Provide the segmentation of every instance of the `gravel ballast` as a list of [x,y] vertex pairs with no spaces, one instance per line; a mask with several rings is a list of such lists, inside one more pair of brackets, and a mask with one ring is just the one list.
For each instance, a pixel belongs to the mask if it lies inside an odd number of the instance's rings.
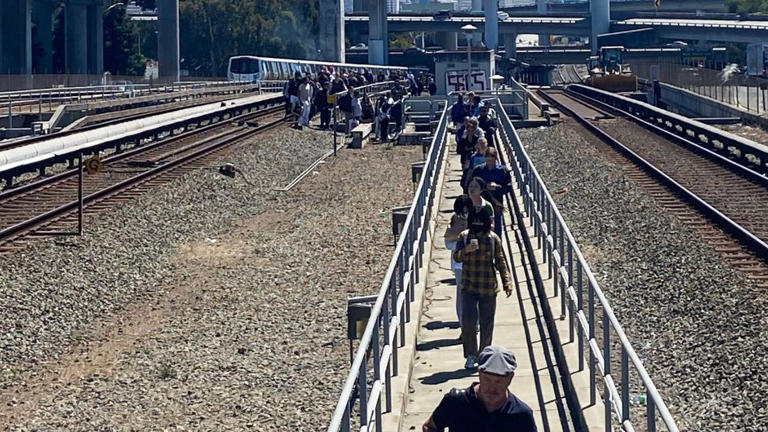
[[331,138],[327,133],[282,129],[255,138],[258,150],[226,158],[246,173],[252,187],[240,177],[233,180],[203,169],[149,192],[88,224],[84,239],[44,240],[5,260],[0,278],[0,430],[323,430],[327,425],[349,366],[346,336],[346,296],[376,293],[393,251],[388,208],[411,202],[410,163],[421,159],[421,148],[373,146],[362,150],[345,150],[319,166],[290,193],[275,192],[271,189],[285,185],[331,147]]
[[740,273],[722,262],[717,252],[663,209],[639,187],[624,177],[621,169],[600,155],[602,144],[569,121],[553,127],[520,131],[520,136],[593,270],[631,341],[682,430],[763,431],[768,430],[768,323],[765,296]]

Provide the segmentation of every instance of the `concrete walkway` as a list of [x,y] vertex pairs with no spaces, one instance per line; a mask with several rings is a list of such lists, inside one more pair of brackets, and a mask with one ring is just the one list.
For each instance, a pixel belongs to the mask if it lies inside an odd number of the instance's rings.
[[[429,267],[409,387],[403,414],[397,422],[399,431],[418,431],[446,393],[453,388],[465,388],[478,380],[477,372],[465,371],[455,307],[456,288],[453,274],[450,268],[450,251],[445,248],[443,234],[451,216],[453,200],[462,193],[459,184],[461,169],[459,158],[455,155],[454,144],[450,144],[448,160],[433,244],[432,258]],[[507,346],[516,355],[518,366],[510,390],[533,409],[538,431],[554,432],[581,430],[573,426],[553,350],[533,283],[529,282],[530,272],[523,265],[523,258],[515,240],[520,233],[511,228],[511,215],[506,212],[507,239],[502,239],[511,267],[516,288],[508,299],[501,291],[498,296],[493,344]],[[589,414],[601,414],[602,407],[592,406]],[[603,424],[595,424],[593,430],[598,430]],[[575,365],[576,358],[567,361]]]

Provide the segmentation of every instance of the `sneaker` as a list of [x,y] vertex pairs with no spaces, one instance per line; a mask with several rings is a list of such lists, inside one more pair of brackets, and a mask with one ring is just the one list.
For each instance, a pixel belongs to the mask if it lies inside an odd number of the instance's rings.
[[476,369],[476,360],[474,356],[470,355],[466,358],[465,369],[469,370],[473,370]]

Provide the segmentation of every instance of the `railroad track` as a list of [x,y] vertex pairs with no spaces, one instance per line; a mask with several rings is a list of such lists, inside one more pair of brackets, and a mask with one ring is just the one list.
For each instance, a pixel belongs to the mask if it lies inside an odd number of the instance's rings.
[[[106,210],[151,188],[168,182],[192,170],[205,166],[222,153],[246,139],[284,123],[284,107],[273,107],[232,118],[228,121],[215,123],[149,143],[107,157],[102,161],[107,168],[103,173],[83,176],[83,201],[85,214],[91,214]],[[31,237],[60,235],[67,232],[78,219],[78,169],[71,169],[61,173],[5,191],[0,193],[0,254],[18,249]]]
[[[683,146],[653,131],[647,123],[642,125],[628,114],[589,98],[562,91],[541,91],[543,97],[601,139],[602,154],[622,168],[628,178],[638,184],[664,208],[713,247],[725,261],[742,272],[760,287],[768,287],[768,223],[764,221],[768,210],[768,180],[719,156],[715,156]],[[597,111],[610,112],[612,117],[599,116],[585,117],[585,106]]]
[[109,112],[83,117],[83,123],[62,131],[58,131],[45,135],[30,136],[0,144],[0,151],[7,150],[35,143],[49,139],[83,132],[103,127],[110,126],[129,121],[172,112],[186,108],[190,108],[202,105],[224,101],[232,99],[234,95],[224,95],[226,96],[204,98],[187,103],[169,107],[167,104],[160,104],[120,111],[121,112]]

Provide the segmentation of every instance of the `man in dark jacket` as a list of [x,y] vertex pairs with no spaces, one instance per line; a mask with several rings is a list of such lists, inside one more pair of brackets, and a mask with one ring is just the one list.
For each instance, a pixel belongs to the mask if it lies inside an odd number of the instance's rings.
[[482,106],[480,110],[480,115],[478,118],[479,127],[483,130],[486,138],[490,147],[495,147],[495,143],[494,139],[497,128],[496,120],[489,116],[489,106]]
[[332,108],[328,102],[327,98],[330,87],[330,83],[326,81],[323,85],[321,89],[316,93],[314,100],[314,104],[317,110],[320,114],[320,118],[321,122],[320,125],[321,129],[326,129],[330,127],[331,110]]
[[463,94],[459,94],[456,102],[452,105],[451,110],[451,119],[455,127],[459,126],[469,114],[468,106],[464,103],[464,99]]
[[438,432],[447,428],[452,432],[536,432],[537,428],[532,409],[509,390],[517,365],[516,357],[508,349],[495,345],[490,345],[481,352],[478,358],[478,374],[479,382],[475,382],[465,389],[453,389],[445,395],[440,403],[428,420],[423,425],[422,432]]

